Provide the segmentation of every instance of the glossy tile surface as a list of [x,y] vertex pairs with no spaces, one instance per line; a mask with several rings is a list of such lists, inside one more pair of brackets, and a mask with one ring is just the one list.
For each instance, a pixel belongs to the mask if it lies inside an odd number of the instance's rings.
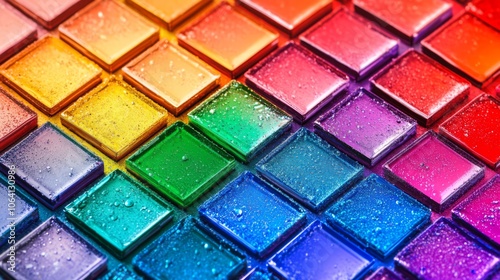
[[0,22],[1,29],[0,36],[0,64],[21,49],[35,40],[36,40],[37,36],[36,24],[35,24],[29,20],[19,12],[4,3],[0,3],[0,15],[1,13]]
[[497,121],[500,117],[500,102],[496,99],[490,96],[483,94],[472,101],[461,110],[440,126],[440,132],[449,138],[472,154],[480,159],[492,168],[498,168],[500,165],[500,146],[497,144],[500,137],[500,122]]
[[368,177],[356,185],[344,195],[333,203],[332,207],[327,210],[326,215],[329,222],[345,231],[349,234],[356,240],[380,256],[386,257],[393,252],[418,229],[421,228],[430,221],[430,210],[393,185],[377,175],[373,174]]
[[269,56],[251,69],[245,74],[246,82],[249,86],[269,99],[282,107],[291,114],[300,122],[303,122],[348,86],[349,79],[346,75],[328,64],[318,57],[302,47],[296,44],[290,43]]
[[312,27],[300,37],[301,43],[316,53],[341,69],[351,76],[357,79],[363,78],[373,70],[379,67],[397,55],[398,49],[398,41],[383,34],[366,21],[357,16],[352,14],[346,10],[342,9]]
[[320,210],[334,198],[337,197],[362,177],[363,167],[356,162],[340,152],[320,138],[303,127],[258,163],[256,169],[265,177],[291,196],[298,200],[314,211]]
[[22,96],[28,100],[44,113],[53,115],[100,82],[102,70],[94,63],[73,49],[68,45],[56,37],[47,36],[35,43],[16,55],[2,66],[0,73],[4,82],[14,89]]
[[500,53],[497,51],[500,44],[500,30],[496,30],[475,17],[466,13],[445,28],[426,39],[422,44],[424,52],[435,57],[473,82],[480,85],[487,81],[496,71],[500,70]]
[[495,268],[500,262],[499,256],[488,250],[474,239],[467,235],[454,224],[442,217],[416,238],[395,257],[396,266],[416,277],[427,279],[483,279],[494,272]]
[[65,207],[66,216],[79,227],[101,242],[107,248],[121,259],[127,256],[133,250],[157,231],[171,218],[173,209],[155,194],[144,186],[121,171],[116,170],[98,182],[91,188],[71,203]]
[[8,147],[27,133],[37,127],[37,114],[8,95],[8,94],[4,89],[0,87],[0,151],[1,151]]
[[462,151],[448,143],[432,132],[427,132],[414,142],[410,146],[390,160],[384,166],[384,175],[390,181],[394,183],[421,202],[430,207],[435,211],[440,212],[446,208],[469,189],[474,184],[484,177],[485,168],[479,163],[467,156]]
[[205,220],[246,248],[249,252],[263,258],[288,237],[305,222],[305,212],[295,205],[291,205],[284,197],[275,192],[265,183],[250,172],[245,172],[229,184],[215,196],[199,207],[200,217]]
[[468,95],[470,84],[428,57],[413,50],[410,50],[401,56],[377,74],[371,80],[372,89],[377,93],[390,99],[391,103],[395,104],[411,116],[417,119],[421,125],[429,126],[464,99]]
[[402,38],[412,43],[416,43],[431,32],[452,16],[452,4],[446,1],[438,0],[430,0],[426,1],[416,0],[353,0],[356,11],[374,19],[381,21],[385,27],[392,31]]
[[105,256],[57,218],[51,217],[25,237],[16,243],[17,251],[16,258],[17,264],[14,272],[10,271],[6,262],[8,255],[5,253],[0,256],[0,269],[4,273],[15,279],[52,279],[57,280],[90,278],[106,270],[107,260]]
[[269,261],[269,265],[271,269],[284,278],[297,279],[353,279],[363,272],[370,265],[372,261],[371,257],[348,246],[331,234],[331,230],[316,220],[305,229]]
[[203,194],[219,180],[230,172],[235,164],[234,158],[208,140],[199,132],[181,122],[176,122],[159,135],[128,158],[126,164],[128,169],[150,184],[156,190],[182,207],[186,207]]
[[332,0],[313,0],[309,1],[295,0],[277,0],[273,1],[259,0],[239,0],[239,3],[263,17],[292,36],[294,36],[298,34],[331,10],[332,8]]
[[234,78],[242,73],[250,66],[270,52],[277,45],[278,34],[271,32],[250,20],[238,12],[229,4],[225,2],[215,8],[195,23],[184,29],[177,35],[180,46],[184,47],[200,57],[222,72]]
[[121,80],[111,77],[76,102],[61,114],[61,123],[76,133],[114,160],[119,160],[138,146],[159,129],[165,126],[167,118],[167,111],[147,98],[135,89]]
[[0,171],[8,175],[8,167],[14,165],[16,174],[16,182],[51,209],[55,209],[66,201],[73,195],[82,189],[99,176],[103,174],[103,161],[76,142],[50,123],[46,123],[28,136],[15,146],[0,156]]
[[170,43],[166,40],[162,40],[123,68],[124,75],[125,80],[132,84],[158,103],[166,108],[175,115],[178,115],[201,98],[218,84],[220,75],[197,58],[186,51]]
[[[199,226],[196,222],[189,218],[181,221],[134,257],[133,262],[135,269],[147,275],[152,278],[163,279],[185,279],[189,278],[204,279],[224,279],[233,278],[243,269],[246,264],[246,259],[241,254],[231,248],[223,241],[208,236]],[[163,265],[158,265],[159,261]]]
[[270,104],[244,85],[236,81],[232,81],[221,89],[209,99],[197,107],[188,114],[190,123],[195,127],[199,129],[214,141],[225,148],[242,161],[248,161],[257,152],[274,138],[282,134],[291,124],[291,118],[279,109]]
[[322,116],[315,123],[315,129],[318,134],[360,162],[368,166],[373,166],[378,162],[387,154],[416,133],[416,122],[393,107],[375,95],[363,89],[360,89],[351,94]]
[[157,41],[159,37],[159,28],[136,13],[122,3],[112,0],[100,0],[91,4],[64,23],[59,28],[61,38],[69,43],[74,47],[91,58],[105,69],[112,72],[117,70],[132,58]]
[[495,0],[473,0],[467,7],[468,11],[498,30],[500,30],[500,7]]

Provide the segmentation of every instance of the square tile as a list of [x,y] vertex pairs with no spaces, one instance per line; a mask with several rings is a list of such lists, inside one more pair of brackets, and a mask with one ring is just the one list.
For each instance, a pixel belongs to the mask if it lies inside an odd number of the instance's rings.
[[212,1],[210,0],[171,0],[167,1],[163,0],[126,0],[126,3],[153,21],[165,28],[171,31],[206,5]]
[[421,125],[430,126],[437,120],[467,97],[470,87],[469,83],[428,57],[419,53],[414,50],[409,50],[374,76],[371,80],[371,87],[374,92],[386,98],[392,103],[400,108],[408,114],[416,119]]
[[313,0],[309,1],[297,0],[283,0],[277,1],[255,0],[238,0],[238,2],[264,19],[267,20],[293,37],[297,35],[330,11],[332,10],[332,0]]
[[500,227],[498,226],[500,223],[500,175],[496,175],[487,183],[460,204],[451,212],[454,219],[477,232],[499,248],[500,248]]
[[278,40],[278,34],[271,32],[252,21],[238,12],[227,2],[223,2],[189,27],[183,29],[177,36],[179,45],[187,49],[209,63],[220,71],[234,78],[240,75],[249,67],[269,53],[273,49],[277,46]]
[[91,2],[93,0],[6,0],[10,3],[31,17],[41,25],[48,29],[53,29],[56,27],[79,10]]
[[356,11],[371,19],[382,23],[386,28],[411,44],[416,43],[429,34],[447,20],[452,17],[452,4],[446,1],[440,0],[430,0],[426,1],[416,0],[354,0],[353,3]]
[[356,91],[340,102],[318,119],[314,124],[316,132],[325,139],[349,155],[367,166],[374,166],[389,153],[408,139],[415,135],[417,126],[416,122],[375,95],[362,88]]
[[244,85],[236,81],[232,81],[221,89],[209,99],[197,107],[188,114],[189,120],[192,125],[200,130],[210,138],[229,151],[239,159],[246,162],[257,152],[275,138],[280,135],[291,126],[292,121],[290,117],[279,109],[269,103]]
[[121,259],[128,255],[143,242],[150,237],[169,221],[173,213],[173,209],[149,189],[120,170],[116,170],[98,182],[91,188],[65,207],[66,216],[78,227],[102,243],[111,252]]
[[318,211],[322,209],[330,202],[341,194],[352,185],[362,178],[364,168],[355,161],[340,152],[310,131],[305,128],[302,128],[286,140],[256,165],[256,169],[265,177],[285,192],[298,200],[306,206],[314,211]]
[[401,280],[402,278],[396,274],[396,273],[389,269],[385,267],[381,267],[375,272],[366,278],[366,280]]
[[245,74],[246,83],[252,88],[293,115],[296,120],[300,122],[304,122],[324,105],[333,99],[337,94],[345,89],[349,84],[349,79],[346,75],[306,49],[293,43],[289,43],[259,63]]
[[493,169],[500,167],[500,145],[497,144],[500,137],[500,121],[500,101],[484,93],[472,101],[440,126],[440,133],[451,139],[454,142],[484,162]]
[[261,258],[266,256],[306,221],[305,211],[295,205],[289,203],[286,198],[281,195],[260,179],[249,172],[244,172],[216,195],[199,207],[200,217],[246,248],[251,253]]
[[332,234],[331,230],[318,221],[315,221],[305,229],[279,252],[268,262],[270,268],[283,278],[290,279],[357,279],[371,264],[373,260],[370,256],[347,245]]
[[455,146],[433,132],[429,131],[423,135],[404,150],[390,160],[383,166],[384,172],[384,176],[389,180],[424,204],[428,206],[437,212],[441,212],[449,206],[472,186],[484,177],[485,167],[481,164],[473,159]]
[[197,131],[181,122],[176,122],[155,138],[148,143],[127,159],[126,164],[128,169],[150,184],[154,189],[182,207],[187,207],[233,169],[235,165],[235,161],[233,157],[214,144]]
[[16,182],[45,205],[52,210],[64,203],[75,194],[84,188],[103,173],[103,161],[53,125],[48,122],[29,135],[15,146],[0,156],[0,171],[8,175],[9,166],[15,165]]
[[496,30],[477,18],[467,13],[454,21],[422,42],[422,51],[430,55],[478,85],[482,85],[500,69],[500,52],[497,51],[500,44],[500,31]]
[[0,35],[0,63],[3,63],[7,59],[32,42],[36,40],[37,36],[37,28],[36,24],[32,22],[19,12],[10,6],[0,2],[0,14],[3,14],[0,18],[0,26],[4,27]]
[[8,262],[9,258],[8,251],[4,253],[0,256],[0,270],[11,278],[16,279],[51,279],[55,280],[95,278],[101,273],[106,270],[107,264],[106,256],[100,252],[57,218],[51,217],[22,239],[16,242],[16,264],[14,272],[9,269],[10,265]]
[[445,218],[441,218],[416,238],[395,257],[395,267],[409,274],[420,279],[485,279],[494,272],[496,266],[500,265],[500,258],[494,253],[490,251],[454,224]]
[[111,271],[101,278],[99,279],[106,280],[143,280],[144,278],[138,275],[132,270],[123,264],[120,264],[120,265]]
[[122,81],[112,76],[72,105],[61,114],[61,123],[89,142],[114,160],[119,160],[133,150],[160,129],[166,125],[167,119],[167,111],[146,97],[134,88]]
[[357,80],[361,80],[374,70],[385,64],[398,54],[398,41],[387,36],[365,20],[360,17],[350,13],[345,9],[341,9],[315,25],[302,35],[300,37],[301,43]]
[[218,85],[219,81],[220,75],[193,55],[170,43],[166,40],[162,40],[154,46],[129,63],[123,70],[125,80],[143,92],[149,97],[166,108],[176,116],[180,115],[184,111],[198,101]]
[[175,226],[152,243],[136,256],[132,262],[136,270],[148,276],[148,278],[161,279],[170,279],[174,280],[179,279],[234,279],[246,266],[246,260],[244,255],[233,249],[227,243],[215,236],[209,236],[203,227],[197,222],[189,218],[182,220]]
[[500,7],[496,0],[473,0],[467,7],[467,11],[479,18],[493,27],[500,31]]
[[346,232],[358,242],[385,259],[414,234],[418,230],[426,225],[430,220],[430,210],[402,191],[377,175],[373,174],[359,183],[339,199],[335,201],[331,208],[327,212],[327,219],[335,226]]
[[46,114],[53,115],[76,99],[101,81],[101,69],[91,61],[73,49],[68,45],[56,37],[47,36],[26,48],[1,66],[0,73],[3,81],[15,90],[39,109]]
[[[25,231],[25,229],[37,221],[39,217],[38,208],[37,204],[17,190],[17,185],[11,184],[16,181],[10,180],[6,177],[4,178],[0,177],[0,199],[4,204],[2,211],[0,213],[0,247],[7,243],[11,244],[11,242],[16,241],[16,237]],[[16,170],[12,170],[11,173],[15,171]]]
[[0,152],[15,142],[30,131],[37,127],[37,114],[30,109],[11,97],[9,95],[1,86],[0,89]]
[[66,41],[75,48],[89,57],[109,72],[113,72],[117,70],[131,59],[156,42],[159,38],[159,28],[136,13],[122,3],[112,0],[100,0],[89,5],[63,24],[59,26],[59,33],[61,38]]

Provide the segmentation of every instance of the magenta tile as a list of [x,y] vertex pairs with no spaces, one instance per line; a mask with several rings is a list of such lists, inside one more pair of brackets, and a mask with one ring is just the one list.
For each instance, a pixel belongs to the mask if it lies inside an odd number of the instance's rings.
[[384,176],[389,180],[424,204],[432,208],[434,211],[441,212],[451,204],[474,184],[484,177],[485,167],[480,163],[473,159],[451,143],[431,131],[423,135],[403,151],[387,162],[384,166]]
[[0,1],[0,63],[1,63],[20,50],[37,39],[37,28],[36,24],[32,22],[20,13],[10,6]]
[[280,106],[293,115],[296,120],[300,122],[304,122],[313,114],[348,86],[349,79],[346,75],[303,47],[293,43],[289,43],[269,56],[247,72],[245,75],[248,86],[255,90]]
[[385,267],[382,267],[380,268],[372,274],[365,279],[367,280],[398,280],[403,279],[391,270]]
[[395,267],[419,279],[444,279],[448,280],[455,279],[486,279],[494,273],[495,269],[500,263],[500,259],[498,255],[490,251],[451,222],[445,218],[441,218],[416,238],[395,257]]
[[480,234],[495,245],[500,248],[500,175],[497,175],[484,186],[463,202],[453,210],[452,215],[455,220],[462,223]]
[[324,20],[316,24],[300,37],[301,43],[351,76],[359,80],[397,55],[398,51],[398,41],[388,37],[379,31],[366,21],[357,16],[350,13],[346,10],[342,9]]
[[364,89],[360,89],[342,101],[315,122],[315,129],[318,134],[355,159],[368,166],[373,166],[378,162],[387,154],[416,133],[416,122],[387,103],[380,98]]

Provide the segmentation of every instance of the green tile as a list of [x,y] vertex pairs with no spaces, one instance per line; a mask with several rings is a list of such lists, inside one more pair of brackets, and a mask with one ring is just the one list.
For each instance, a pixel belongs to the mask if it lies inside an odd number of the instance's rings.
[[203,103],[188,114],[189,120],[191,124],[202,131],[212,139],[228,150],[239,159],[246,162],[260,149],[273,139],[278,136],[291,125],[291,118],[285,113],[273,105],[263,99],[246,86],[236,81],[231,81],[230,83],[218,91],[214,96]]
[[176,122],[130,157],[126,162],[127,168],[151,185],[158,191],[182,207],[188,206],[212,186],[216,182],[232,170],[235,164],[234,158],[211,142],[200,133],[181,122]]
[[121,171],[116,170],[97,183],[90,189],[65,208],[66,214],[70,220],[100,242],[119,258],[123,258],[169,221],[173,213],[173,208],[165,202],[153,192]]

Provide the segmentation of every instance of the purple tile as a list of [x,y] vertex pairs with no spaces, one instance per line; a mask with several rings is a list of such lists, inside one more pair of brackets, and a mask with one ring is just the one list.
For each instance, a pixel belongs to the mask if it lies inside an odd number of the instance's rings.
[[0,256],[0,270],[11,278],[16,279],[48,279],[52,280],[81,279],[93,279],[106,269],[107,263],[106,257],[72,230],[55,217],[52,217],[32,231],[31,233],[16,243],[15,271],[9,270],[10,265],[8,261],[10,257],[7,251]]
[[370,166],[374,165],[395,148],[415,134],[416,130],[416,122],[387,103],[375,95],[362,88],[361,88],[345,99],[331,110],[319,118],[315,123],[315,129],[317,133],[337,147],[365,165]]
[[64,203],[72,196],[98,177],[103,174],[103,164],[102,160],[69,137],[51,123],[46,123],[0,157],[0,171],[7,175],[10,166],[15,166],[16,182],[48,207],[53,210]]
[[288,279],[352,279],[362,274],[371,264],[373,259],[364,253],[348,246],[332,235],[331,230],[318,221],[315,221],[305,229],[270,260],[269,263],[270,269],[282,277]]
[[384,166],[384,176],[390,181],[435,211],[440,212],[445,209],[477,182],[484,177],[485,167],[480,163],[466,154],[447,140],[433,132],[429,131],[423,135],[403,151],[387,162]]
[[403,279],[391,270],[385,267],[381,267],[376,271],[365,279],[366,280],[398,280]]
[[485,279],[494,272],[496,267],[500,264],[500,260],[499,256],[489,250],[467,234],[454,224],[445,218],[441,218],[416,238],[395,257],[395,264],[397,269],[400,269],[420,279]]
[[500,248],[500,175],[497,175],[480,189],[454,209],[452,213],[453,218],[479,233],[496,246]]

